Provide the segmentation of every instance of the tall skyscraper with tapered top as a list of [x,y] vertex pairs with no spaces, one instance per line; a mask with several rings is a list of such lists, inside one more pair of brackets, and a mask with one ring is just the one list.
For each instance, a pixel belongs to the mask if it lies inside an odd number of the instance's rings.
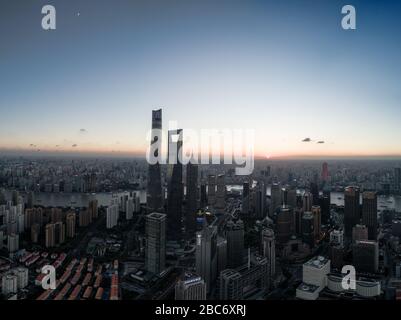
[[168,135],[168,153],[167,190],[167,221],[168,225],[167,232],[167,238],[171,240],[180,240],[182,237],[182,215],[183,193],[183,171],[182,158],[183,152],[182,148],[183,144],[183,129],[178,129],[176,130],[169,130]]
[[[160,163],[156,162],[158,163],[153,164],[149,164],[148,174],[147,197],[147,207],[150,212],[155,211],[159,211],[163,206],[162,187],[161,182],[161,178]],[[162,116],[162,109],[157,110],[152,110],[152,128],[151,147],[153,144],[153,155],[156,159],[162,153],[157,146],[161,146],[161,142]]]
[[346,187],[344,194],[344,223],[345,237],[348,239],[352,239],[352,230],[355,225],[359,223],[360,217],[360,210],[359,206],[360,202],[360,191],[358,187],[348,186],[350,187]]

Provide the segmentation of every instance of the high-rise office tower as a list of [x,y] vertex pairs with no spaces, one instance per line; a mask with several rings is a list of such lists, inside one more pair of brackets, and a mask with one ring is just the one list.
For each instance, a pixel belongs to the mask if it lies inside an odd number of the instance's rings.
[[196,231],[196,213],[199,207],[199,201],[198,178],[198,165],[196,164],[188,163],[186,167],[186,196],[185,219],[185,224],[186,234],[188,238],[194,238]]
[[331,195],[330,188],[326,187],[323,189],[323,193],[321,197],[320,198],[320,203],[322,214],[322,223],[326,225],[327,224],[329,223],[330,219],[330,211]]
[[327,162],[325,162],[322,164],[322,168],[321,179],[325,182],[327,182],[329,177],[329,173],[328,166]]
[[248,181],[247,181],[243,183],[242,202],[242,212],[246,217],[250,212],[250,186]]
[[214,175],[208,175],[208,185],[207,189],[208,193],[207,194],[208,202],[208,206],[211,208],[213,208],[215,204],[216,198],[216,176]]
[[344,204],[344,226],[345,236],[348,240],[352,238],[352,229],[355,225],[359,223],[360,217],[360,192],[358,187],[349,186],[345,188],[344,197],[345,195]]
[[377,229],[378,225],[377,216],[378,212],[377,211],[377,192],[363,192],[362,197],[362,224],[366,225],[368,229],[368,236],[369,240],[377,240]]
[[256,218],[259,219],[264,219],[266,216],[266,184],[262,181],[258,181],[256,188],[256,214]]
[[308,244],[311,248],[314,247],[315,242],[315,238],[314,225],[315,225],[314,220],[314,216],[312,212],[307,211],[303,213],[302,220],[302,228],[301,226],[302,232],[302,240],[303,242]]
[[66,234],[67,238],[73,238],[75,237],[76,219],[76,215],[74,211],[71,211],[67,213],[66,218]]
[[282,191],[279,184],[275,183],[271,185],[271,199],[269,211],[269,216],[272,217],[278,208],[281,206],[282,202]]
[[270,277],[274,277],[275,273],[276,259],[275,250],[275,238],[273,229],[267,228],[262,230],[261,237],[261,252],[264,257],[266,257],[269,263],[269,275]]
[[286,189],[287,194],[286,197],[286,204],[294,209],[297,207],[297,193],[296,188],[292,186],[288,186]]
[[367,272],[374,273],[378,271],[379,254],[379,250],[377,241],[369,240],[365,240],[363,241],[357,241],[353,246],[353,251],[352,249],[353,257],[353,263],[357,272]]
[[307,192],[307,190],[303,195],[302,202],[303,200],[303,211],[306,212],[310,212],[312,210],[313,202],[313,196],[311,192]]
[[205,208],[208,204],[207,193],[207,187],[205,183],[202,183],[200,187],[200,206],[201,208]]
[[[163,206],[163,196],[162,189],[161,176],[160,163],[158,162],[154,164],[149,164],[148,171],[147,199],[147,207],[150,212],[159,211]],[[152,134],[151,147],[153,144],[154,152],[153,157],[158,158],[161,154],[161,150],[157,147],[161,147],[162,139],[161,131],[162,127],[162,109],[152,110]]]
[[303,213],[304,213],[302,208],[298,207],[294,209],[294,220],[295,218],[294,225],[294,230],[296,235],[301,236],[302,234],[302,223]]
[[315,240],[319,240],[320,239],[321,229],[321,210],[320,206],[314,205],[312,208],[311,212],[312,212],[314,219],[314,236]]
[[150,272],[157,274],[161,273],[165,268],[166,244],[166,215],[161,213],[154,212],[147,215],[145,223],[146,233],[146,244],[145,259],[146,269]]
[[183,193],[183,166],[181,161],[183,153],[182,147],[183,145],[183,129],[178,129],[176,130],[169,130],[168,135],[168,159],[167,184],[168,184],[167,188],[167,238],[173,240],[180,240],[182,237],[182,215]]
[[399,195],[401,192],[401,169],[400,167],[396,167],[395,169],[394,167],[394,189],[398,191]]
[[216,192],[216,201],[214,209],[216,214],[224,214],[225,212],[225,207],[226,203],[225,202],[226,192],[225,175],[220,173],[217,177],[216,182],[217,182],[216,187],[217,185]]
[[312,195],[312,204],[314,205],[318,205],[319,203],[319,188],[317,182],[311,182],[310,185],[310,192]]
[[368,240],[368,228],[364,225],[358,224],[353,227],[352,236],[352,242],[355,243],[358,241]]
[[227,263],[229,268],[235,268],[240,266],[243,264],[244,250],[244,225],[242,220],[232,221],[234,220],[229,220],[225,227],[225,234],[227,241]]
[[293,212],[293,208],[283,205],[282,207],[281,205],[279,212],[277,216],[277,239],[280,244],[284,244],[285,243],[289,240],[292,234],[294,234],[295,218]]
[[202,277],[206,283],[207,292],[209,292],[213,284],[217,277],[217,265],[218,261],[217,250],[217,226],[209,226],[205,225],[203,229],[196,234],[196,273]]
[[217,240],[217,274],[218,274],[223,270],[227,268],[227,240],[223,237],[218,237]]
[[177,282],[175,288],[175,300],[206,300],[206,283],[202,278],[197,275],[192,273],[186,272],[180,278]]

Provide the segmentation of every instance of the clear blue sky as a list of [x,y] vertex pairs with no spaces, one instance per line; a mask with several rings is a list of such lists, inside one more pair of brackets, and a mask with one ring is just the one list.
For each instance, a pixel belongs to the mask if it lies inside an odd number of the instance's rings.
[[[152,109],[163,107],[164,127],[168,126],[168,120],[176,120],[182,128],[254,128],[257,134],[256,151],[260,156],[310,155],[401,155],[401,1],[385,0],[378,1],[292,0],[269,1],[237,0],[163,0],[158,1],[98,0],[38,1],[0,0],[0,150],[24,150],[102,151],[143,152],[147,144],[145,139],[150,123]],[[46,4],[55,5],[57,12],[57,30],[44,32],[41,27],[41,7]],[[341,27],[341,6],[353,3],[357,12],[357,31],[344,31]],[[308,136],[313,142],[300,142]]]

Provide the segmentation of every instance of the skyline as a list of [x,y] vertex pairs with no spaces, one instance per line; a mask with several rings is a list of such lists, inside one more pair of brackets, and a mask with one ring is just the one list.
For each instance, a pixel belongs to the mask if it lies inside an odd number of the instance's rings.
[[179,127],[200,130],[204,128],[255,129],[255,158],[401,157],[400,98],[401,67],[398,62],[401,55],[399,16],[401,4],[386,0],[380,4],[367,1],[352,1],[357,11],[357,31],[341,30],[341,8],[345,1],[284,1],[279,4],[268,1],[224,1],[216,2],[174,1],[174,5],[161,2],[99,1],[71,2],[51,1],[57,10],[57,30],[47,32],[42,30],[40,9],[47,1],[25,4],[10,1],[2,3],[0,13],[0,37],[5,40],[0,45],[0,77],[4,90],[0,97],[0,155],[23,154],[129,155],[144,156],[147,146],[146,135],[151,125],[151,110],[163,107],[163,128],[167,128],[168,120],[177,120]]

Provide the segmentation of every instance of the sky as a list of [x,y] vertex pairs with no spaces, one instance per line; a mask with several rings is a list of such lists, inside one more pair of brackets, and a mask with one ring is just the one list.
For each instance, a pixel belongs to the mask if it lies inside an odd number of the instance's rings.
[[[378,1],[296,0],[265,1],[247,0],[137,0],[82,0],[44,1],[0,0],[0,154],[15,153],[89,153],[144,154],[148,144],[146,137],[151,125],[151,110],[163,107],[163,127],[167,129],[169,121],[176,121],[179,127],[199,130],[211,128],[222,129],[255,129],[255,155],[263,158],[307,156],[323,157],[342,156],[401,156],[401,1],[385,0]],[[342,30],[341,25],[341,7],[351,3],[356,9],[357,30]],[[49,3],[56,8],[56,30],[43,30],[41,8]]]

